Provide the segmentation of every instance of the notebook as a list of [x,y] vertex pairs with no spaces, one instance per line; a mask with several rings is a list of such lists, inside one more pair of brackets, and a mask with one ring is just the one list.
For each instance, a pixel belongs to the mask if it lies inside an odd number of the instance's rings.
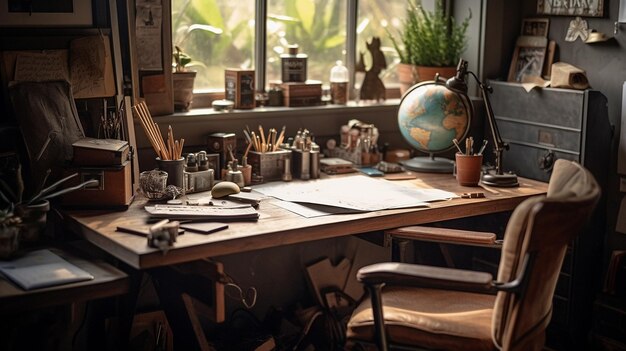
[[54,253],[46,249],[29,252],[25,256],[9,261],[0,261],[0,270],[6,277],[25,290],[29,290],[53,286],[94,279],[93,275],[70,263]]

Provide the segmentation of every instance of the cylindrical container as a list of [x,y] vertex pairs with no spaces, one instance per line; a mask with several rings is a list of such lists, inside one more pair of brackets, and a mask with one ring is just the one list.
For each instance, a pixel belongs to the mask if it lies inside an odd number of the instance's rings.
[[209,169],[209,163],[207,155],[208,154],[204,151],[199,151],[196,155],[198,170],[199,171],[205,171]]
[[459,184],[463,186],[478,186],[481,176],[481,172],[482,162],[483,158],[482,155],[467,155],[459,153],[455,154],[456,162],[456,177]]
[[193,153],[189,153],[186,158],[184,170],[187,172],[196,172],[200,169],[198,169],[198,164],[196,156],[197,155]]
[[310,173],[310,152],[308,151],[302,151],[301,154],[300,173],[300,179],[305,180],[307,180],[311,178]]
[[331,69],[330,76],[330,82],[331,102],[334,104],[338,104],[343,105],[347,104],[348,96],[348,88],[349,74],[348,70],[342,63],[342,61],[336,61],[336,65]]
[[319,146],[316,145],[311,148],[310,155],[310,178],[313,179],[318,179],[320,176],[320,155]]
[[307,55],[302,53],[298,53],[298,45],[290,45],[288,48],[288,54],[281,54],[281,60],[282,82],[305,82],[307,78]]
[[156,160],[158,169],[168,173],[167,181],[167,185],[173,185],[180,188],[184,189],[184,179],[183,174],[185,162],[185,158],[181,158],[177,160],[163,160],[157,157]]
[[239,169],[243,175],[245,187],[251,184],[252,182],[252,166],[248,164],[244,165],[239,166]]

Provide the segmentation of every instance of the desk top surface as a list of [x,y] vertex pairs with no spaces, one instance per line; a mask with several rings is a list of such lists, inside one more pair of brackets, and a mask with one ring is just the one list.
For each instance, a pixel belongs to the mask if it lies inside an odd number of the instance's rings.
[[436,188],[460,194],[468,192],[483,192],[486,198],[458,199],[430,203],[430,207],[387,210],[353,214],[343,214],[306,218],[277,206],[274,199],[263,200],[259,207],[260,219],[256,222],[231,222],[228,229],[207,235],[185,232],[165,255],[157,249],[147,247],[147,238],[115,231],[118,226],[146,226],[147,213],[143,208],[146,202],[143,198],[137,198],[126,212],[98,211],[72,211],[68,213],[70,227],[110,254],[136,268],[143,269],[265,248],[355,234],[372,232],[406,226],[507,211],[511,210],[528,197],[546,193],[548,184],[519,177],[520,186],[515,188],[460,187],[452,174],[438,174],[418,173],[418,179],[398,181],[408,182],[419,188]]

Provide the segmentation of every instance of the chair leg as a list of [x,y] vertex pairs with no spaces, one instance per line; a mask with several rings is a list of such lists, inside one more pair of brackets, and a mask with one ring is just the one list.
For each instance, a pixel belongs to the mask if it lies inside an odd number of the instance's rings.
[[387,341],[387,337],[386,332],[384,325],[381,290],[384,284],[378,284],[374,285],[365,285],[370,295],[371,302],[372,306],[372,311],[374,319],[375,333],[375,337],[378,350],[383,351],[388,351]]

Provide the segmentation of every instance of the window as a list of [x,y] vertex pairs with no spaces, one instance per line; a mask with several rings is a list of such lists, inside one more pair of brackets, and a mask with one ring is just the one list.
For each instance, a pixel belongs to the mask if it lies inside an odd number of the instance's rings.
[[198,72],[195,83],[195,90],[224,89],[224,68],[252,68],[254,64],[254,18],[255,0],[172,0],[172,39],[173,45],[181,47],[192,59],[192,64],[187,66]]
[[308,55],[307,78],[327,82],[330,70],[337,60],[344,60],[346,39],[346,21],[347,1],[309,0],[270,0],[268,9],[267,22],[266,57],[266,81],[281,80],[281,64],[280,55],[287,52],[287,45],[299,45],[299,52]]
[[[256,34],[255,10],[259,3],[266,4],[265,73],[266,90],[272,81],[280,80],[281,66],[280,55],[287,52],[288,45],[298,44],[300,53],[308,54],[307,79],[320,80],[324,84],[328,84],[330,70],[337,60],[347,61],[352,56],[358,61],[362,52],[364,67],[370,67],[372,60],[365,45],[373,36],[380,37],[387,67],[380,75],[388,89],[397,83],[396,68],[399,58],[392,45],[389,34],[400,36],[407,6],[407,0],[270,0],[264,3],[260,0],[172,0],[172,41],[186,52],[193,60],[193,69],[198,72],[194,88],[195,93],[209,91],[218,92],[224,90],[224,69],[230,68],[254,69]],[[349,13],[357,3],[355,29],[348,28]],[[351,45],[347,33],[351,30],[357,31],[355,42]],[[424,0],[423,4],[428,9],[434,6],[434,0]],[[354,80],[357,87],[364,77],[358,73]]]
[[387,68],[381,72],[381,78],[387,87],[397,83],[397,77],[395,67],[399,62],[399,58],[391,43],[388,32],[397,37],[401,31],[407,5],[407,0],[359,0],[359,5],[356,30],[357,34],[356,49],[358,61],[359,53],[364,53],[363,59],[366,67],[371,66],[371,58],[367,53],[366,42],[373,37],[379,37],[381,40],[381,48],[386,59]]

